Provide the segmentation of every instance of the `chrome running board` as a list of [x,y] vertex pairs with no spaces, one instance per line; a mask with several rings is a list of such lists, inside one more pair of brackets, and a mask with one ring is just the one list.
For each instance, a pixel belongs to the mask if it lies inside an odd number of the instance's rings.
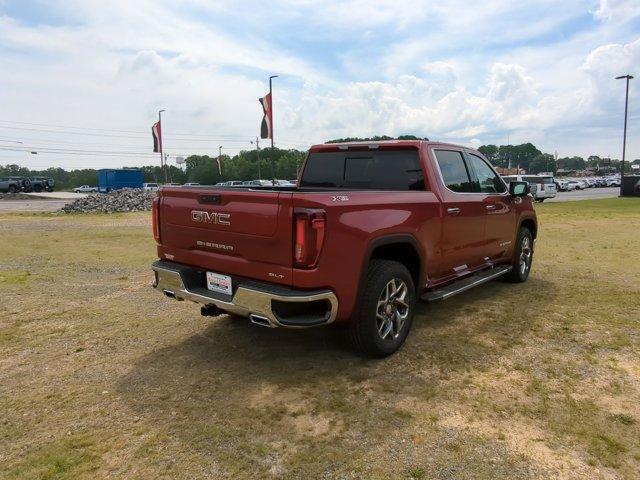
[[430,301],[443,300],[452,296],[463,292],[472,288],[490,281],[511,271],[513,266],[507,265],[505,266],[500,266],[479,272],[463,279],[450,284],[422,294],[420,298],[425,301]]

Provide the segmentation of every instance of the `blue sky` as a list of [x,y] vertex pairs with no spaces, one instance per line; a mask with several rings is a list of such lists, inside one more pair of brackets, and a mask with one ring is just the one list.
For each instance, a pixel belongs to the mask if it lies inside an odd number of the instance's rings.
[[[261,113],[257,98],[266,92],[268,75],[277,74],[274,86],[276,146],[302,148],[328,139],[348,136],[413,134],[470,145],[533,142],[548,153],[620,157],[624,87],[612,77],[626,73],[640,75],[640,1],[604,0],[450,2],[372,0],[230,1],[128,1],[94,2],[71,0],[61,2],[0,0],[0,163],[18,163],[31,166],[95,167],[154,163],[148,131],[160,108],[167,109],[163,122],[166,149],[172,156],[216,152],[220,144],[228,154],[251,147],[248,141],[258,133]],[[629,157],[640,158],[640,104],[632,82]],[[23,151],[40,150],[37,156]]]

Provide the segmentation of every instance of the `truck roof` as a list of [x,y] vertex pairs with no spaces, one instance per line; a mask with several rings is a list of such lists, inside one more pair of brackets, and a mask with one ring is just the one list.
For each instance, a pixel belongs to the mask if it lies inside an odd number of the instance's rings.
[[383,149],[388,148],[392,149],[409,148],[419,149],[422,145],[431,145],[448,146],[460,148],[465,148],[476,151],[471,147],[438,141],[424,140],[383,140],[379,141],[360,141],[316,144],[311,146],[309,150],[311,152],[327,151],[344,150],[352,147],[357,148],[372,148],[373,145]]

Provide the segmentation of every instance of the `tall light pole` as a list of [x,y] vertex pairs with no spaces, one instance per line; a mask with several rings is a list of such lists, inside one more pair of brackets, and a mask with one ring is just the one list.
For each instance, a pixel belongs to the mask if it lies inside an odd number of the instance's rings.
[[163,151],[162,132],[161,114],[166,111],[164,109],[160,109],[158,113],[159,123],[160,128],[159,143],[159,149],[161,165],[161,169],[164,171],[165,183],[167,183],[167,174],[166,169],[164,163]]
[[628,74],[627,75],[616,77],[616,79],[626,79],[626,84],[625,107],[624,123],[623,144],[623,148],[621,165],[620,180],[620,196],[623,196],[624,170],[625,163],[626,145],[627,124],[628,108],[629,85],[629,81],[635,77]]
[[278,75],[274,75],[269,77],[269,90],[271,102],[271,147],[273,150],[274,146],[274,136],[273,131],[274,133],[273,122],[274,124],[273,117],[273,110],[274,112],[273,106],[274,104],[272,92],[272,79],[278,77]]

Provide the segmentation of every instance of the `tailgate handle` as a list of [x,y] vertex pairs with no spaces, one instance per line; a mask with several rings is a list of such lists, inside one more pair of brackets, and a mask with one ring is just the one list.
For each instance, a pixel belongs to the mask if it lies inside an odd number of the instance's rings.
[[199,203],[205,204],[209,204],[218,205],[221,203],[221,196],[216,194],[207,194],[205,195],[199,195]]

